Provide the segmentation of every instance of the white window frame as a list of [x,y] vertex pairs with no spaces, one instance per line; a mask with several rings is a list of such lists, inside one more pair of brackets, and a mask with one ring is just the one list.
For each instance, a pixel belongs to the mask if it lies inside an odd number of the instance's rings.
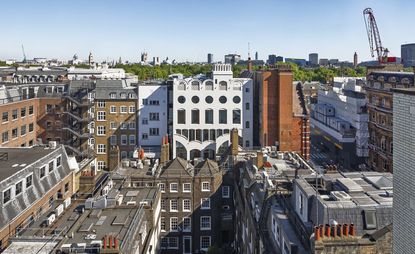
[[104,111],[97,111],[97,121],[106,121],[106,112]]
[[[178,217],[170,217],[170,232],[178,232],[179,222]],[[173,223],[176,222],[176,229],[173,229]]]
[[222,186],[222,198],[230,198],[230,186]]
[[[201,236],[200,239],[200,249],[205,251],[209,250],[208,249],[211,245],[211,236]],[[209,246],[205,248],[202,248],[202,241],[203,243],[202,239],[204,238],[209,238]]]
[[[182,221],[183,229],[182,227],[183,232],[191,232],[192,226],[191,217],[183,217],[183,223]],[[189,224],[189,227],[185,227],[185,220],[188,220]]]
[[105,108],[106,102],[101,100],[100,99],[97,103],[97,107],[100,108]]
[[[182,204],[183,212],[190,212],[192,207],[191,206],[191,200],[189,199],[183,199]],[[188,202],[188,204],[184,204],[186,203]],[[188,208],[185,207],[188,206]]]
[[[170,183],[169,190],[171,193],[177,193],[178,191],[178,183]],[[175,190],[173,190],[173,186],[177,186],[175,188]]]
[[121,135],[120,144],[121,145],[126,146],[124,145],[128,145],[128,136],[126,135]]
[[[178,200],[176,199],[171,199],[169,203],[170,203],[169,211],[172,212],[178,212]],[[177,209],[174,209],[174,205],[175,207]],[[175,203],[175,205],[172,204]]]
[[129,106],[129,113],[133,114],[137,111],[136,110],[135,106]]
[[[203,231],[207,230],[211,230],[211,216],[200,216],[200,230]],[[207,220],[208,218],[209,224],[209,226],[208,227],[204,227],[203,224],[203,222],[201,222],[205,219]]]
[[106,134],[106,129],[104,125],[98,125],[97,128],[97,136],[105,136]]
[[117,107],[115,105],[111,105],[110,108],[110,113],[112,114],[116,114],[117,112]]
[[[13,200],[13,196],[12,193],[13,195],[12,191],[13,193],[12,187],[10,187],[8,188],[3,191],[2,192],[2,197],[1,195],[2,200],[2,204],[5,205]],[[5,192],[8,192],[6,191],[10,191],[10,197],[9,201],[5,202],[4,201],[4,196]]]
[[[166,200],[165,199],[161,199],[160,203],[161,211],[165,211],[164,212],[167,210],[166,207]],[[163,203],[164,201],[164,209],[163,206],[161,204]]]
[[109,137],[110,145],[117,145],[117,136],[116,135],[112,135]]
[[165,193],[165,183],[159,183],[159,188],[162,193]]
[[[201,202],[200,209],[203,210],[207,210],[211,209],[211,204],[210,200],[211,202],[210,198],[201,198]],[[206,203],[205,204],[208,204],[208,206],[205,206],[203,205],[204,203],[204,201],[209,201]]]
[[128,128],[131,130],[135,130],[136,128],[136,123],[134,122],[129,122],[128,124]]
[[106,165],[105,161],[98,161],[97,164],[97,169],[100,170],[104,170],[106,166]]
[[[183,183],[183,187],[182,185],[183,189],[183,191],[181,192],[186,193],[191,193],[191,183]],[[189,186],[188,190],[186,187],[184,187],[188,185]]]
[[[210,192],[211,189],[210,182],[205,181],[201,183],[201,191],[204,192]],[[207,189],[206,187],[207,184]]]
[[117,123],[115,122],[110,122],[110,129],[114,130],[117,129]]
[[[15,184],[15,198],[23,194],[25,189],[25,186],[23,180],[20,181]],[[17,185],[20,184],[21,184],[21,188],[20,193],[17,193]]]
[[[160,217],[160,229],[162,232],[166,232],[166,223],[165,219],[167,218],[163,217]],[[163,227],[164,224],[164,228]],[[163,222],[164,220],[164,223]]]
[[129,135],[128,139],[129,143],[129,145],[135,145],[136,144],[136,140],[135,135]]
[[106,144],[97,144],[97,154],[106,154]]
[[128,112],[128,107],[126,106],[120,106],[120,113],[123,114],[127,114]]

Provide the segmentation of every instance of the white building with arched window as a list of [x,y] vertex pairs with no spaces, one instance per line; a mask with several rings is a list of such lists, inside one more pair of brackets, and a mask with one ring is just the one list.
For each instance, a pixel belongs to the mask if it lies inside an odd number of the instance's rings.
[[196,78],[174,79],[173,86],[173,158],[180,157],[187,159],[201,158],[215,158],[216,155],[220,155],[229,146],[230,134],[231,129],[236,128],[239,130],[240,142],[240,146],[247,148],[252,147],[253,132],[252,134],[253,108],[253,83],[251,79],[243,78],[233,78],[231,65],[227,64],[214,64],[211,78]]

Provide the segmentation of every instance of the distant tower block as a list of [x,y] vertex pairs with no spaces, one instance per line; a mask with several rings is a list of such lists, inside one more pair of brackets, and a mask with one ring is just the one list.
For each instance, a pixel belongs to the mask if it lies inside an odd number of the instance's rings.
[[89,65],[93,65],[94,63],[94,61],[93,56],[91,51],[89,54],[88,61]]
[[213,54],[212,53],[208,53],[207,58],[207,60],[208,64],[212,64],[213,62]]
[[148,53],[147,52],[143,52],[142,54],[141,52],[141,62],[147,62],[148,58]]
[[259,56],[258,57],[258,52],[256,52],[255,55],[255,60],[258,60]]
[[353,60],[354,58],[353,63],[354,67],[357,67],[358,61],[358,57],[357,52],[354,53],[354,57]]

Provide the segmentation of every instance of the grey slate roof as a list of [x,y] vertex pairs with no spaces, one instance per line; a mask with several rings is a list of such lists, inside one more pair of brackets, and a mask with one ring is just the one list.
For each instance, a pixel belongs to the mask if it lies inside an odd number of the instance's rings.
[[[9,152],[9,159],[6,161],[0,161],[0,172],[2,172],[2,176],[0,183],[0,192],[12,187],[17,183],[25,179],[28,175],[33,174],[33,185],[27,189],[24,189],[22,193],[4,205],[1,199],[0,214],[0,230],[4,227],[26,209],[32,205],[63,179],[67,176],[72,173],[68,164],[66,150],[61,146],[55,149],[46,149],[42,147],[24,148],[0,148],[0,152]],[[61,165],[51,172],[46,172],[46,176],[40,179],[40,168],[61,155]],[[12,166],[15,164],[28,164],[23,167],[18,166],[14,168]]]

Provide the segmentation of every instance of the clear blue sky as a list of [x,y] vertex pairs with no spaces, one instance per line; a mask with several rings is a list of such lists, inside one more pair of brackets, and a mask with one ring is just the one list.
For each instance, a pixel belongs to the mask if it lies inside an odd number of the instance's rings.
[[199,61],[205,60],[207,52],[213,53],[215,60],[222,60],[225,53],[238,53],[247,58],[247,43],[251,43],[251,53],[258,51],[261,59],[266,59],[268,54],[275,54],[287,57],[308,58],[308,52],[318,52],[320,58],[338,58],[351,61],[355,50],[359,55],[359,60],[370,60],[369,48],[362,13],[364,7],[370,7],[374,10],[384,45],[390,49],[392,55],[400,56],[400,44],[407,42],[415,42],[415,37],[413,21],[415,6],[415,1],[411,0],[247,0],[114,0],[72,0],[68,1],[46,0],[15,0],[1,2],[1,16],[0,59],[22,59],[21,44],[23,44],[28,58],[41,57],[69,59],[76,53],[84,60],[91,50],[97,60],[112,60],[121,57],[125,60],[137,61],[142,50],[148,51],[150,58],[157,56],[180,60]]

